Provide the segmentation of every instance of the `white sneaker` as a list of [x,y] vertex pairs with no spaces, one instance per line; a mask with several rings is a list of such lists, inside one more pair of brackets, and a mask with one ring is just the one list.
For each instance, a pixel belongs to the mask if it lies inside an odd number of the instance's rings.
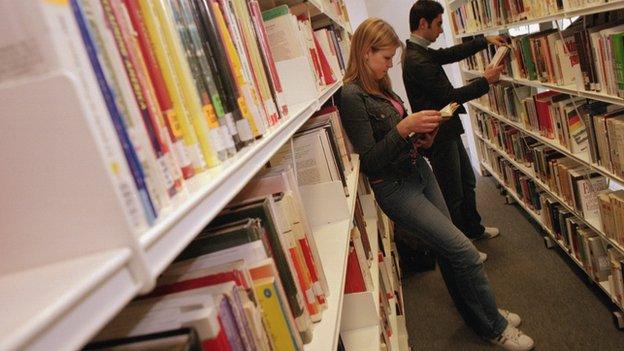
[[496,237],[500,235],[500,232],[498,228],[494,227],[485,227],[484,233],[483,234],[483,238],[488,239],[490,239]]
[[487,254],[482,252],[478,251],[479,255],[479,263],[482,263],[486,261],[487,259]]
[[507,327],[499,337],[491,340],[491,342],[500,346],[507,350],[516,351],[527,351],[533,349],[534,345],[533,339],[526,335],[518,329],[510,325],[507,326]]
[[499,313],[508,321],[509,325],[513,326],[514,327],[518,327],[521,323],[521,319],[519,315],[517,314],[504,309],[498,309]]
[[470,239],[473,241],[481,240],[486,239],[491,239],[496,237],[500,235],[500,232],[498,228],[492,227],[485,227],[484,232],[481,236],[474,238]]

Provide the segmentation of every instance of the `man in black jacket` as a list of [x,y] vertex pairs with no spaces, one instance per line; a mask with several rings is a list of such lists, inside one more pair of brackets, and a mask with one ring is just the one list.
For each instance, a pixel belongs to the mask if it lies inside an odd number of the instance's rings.
[[[429,110],[439,110],[451,102],[462,104],[485,94],[489,91],[489,85],[498,81],[502,67],[490,68],[486,69],[483,76],[460,88],[454,88],[443,70],[442,65],[460,61],[486,48],[489,43],[500,45],[505,43],[501,36],[481,37],[449,48],[435,50],[427,47],[442,33],[442,16],[444,9],[438,2],[431,0],[418,0],[412,7],[410,13],[410,26],[411,36],[407,43],[403,66],[403,79],[412,111]],[[475,190],[476,182],[469,158],[460,137],[464,130],[458,114],[466,112],[462,105],[455,113],[455,117],[440,125],[431,148],[423,151],[430,162],[450,212],[453,223],[470,239],[493,238],[499,234],[498,228],[487,228],[483,226],[476,205]]]

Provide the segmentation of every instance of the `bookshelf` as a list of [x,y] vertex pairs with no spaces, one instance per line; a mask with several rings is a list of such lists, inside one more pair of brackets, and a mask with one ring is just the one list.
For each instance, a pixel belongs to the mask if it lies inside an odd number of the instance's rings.
[[[536,186],[537,192],[542,191],[559,204],[565,210],[599,236],[603,244],[612,247],[619,253],[624,252],[622,245],[608,236],[600,220],[588,220],[558,193],[552,189],[536,175],[534,170],[516,159],[497,144],[489,140],[478,132],[475,112],[484,113],[488,116],[520,132],[520,135],[528,136],[566,156],[585,168],[598,173],[606,178],[610,188],[621,188],[624,183],[624,179],[605,167],[593,161],[588,150],[583,152],[575,153],[560,143],[556,136],[552,139],[545,137],[538,131],[526,127],[522,122],[498,113],[476,100],[468,103],[472,132],[477,150],[472,152],[478,156],[480,166],[495,178],[497,183],[543,228],[551,242],[558,245],[574,263],[587,273],[588,278],[604,291],[617,308],[615,314],[620,327],[622,304],[609,282],[613,278],[603,281],[594,280],[593,275],[573,253],[571,248],[557,238],[544,222],[541,216],[524,202],[522,194],[517,194],[513,186],[508,186],[502,176],[492,164],[489,156],[501,158]],[[525,12],[515,17],[511,15],[506,23],[467,22],[466,27],[471,30],[460,29],[458,33],[453,33],[454,43],[460,43],[464,38],[484,34],[506,33],[513,29],[534,24],[546,24],[555,21],[621,9],[624,4],[621,0],[595,2],[587,1],[583,6],[572,6],[569,2],[565,2],[562,11],[545,10],[555,2],[546,1],[535,11]],[[502,75],[501,82],[511,83],[512,89],[518,86],[528,86],[542,91],[549,90],[571,96],[600,101],[619,106],[624,106],[624,98],[597,91],[590,91],[576,85],[563,85]],[[482,72],[468,68],[468,64],[460,63],[460,69],[464,83],[476,76],[481,76]],[[448,17],[451,22],[451,13],[468,2],[461,0],[447,1]],[[468,9],[463,15],[470,16]],[[540,29],[549,28],[541,25]],[[482,67],[480,62],[476,67]]]
[[585,272],[589,279],[597,285],[611,300],[614,304],[620,308],[623,307],[616,301],[607,281],[599,282],[592,280],[590,274],[579,260],[571,254],[566,246],[560,240],[556,239],[555,235],[550,228],[547,227],[543,222],[539,214],[538,214],[524,203],[518,194],[502,180],[500,176],[485,162],[482,161],[481,164],[493,177],[500,186],[505,189],[507,193],[511,195],[515,202],[519,204],[523,209],[527,213],[532,217],[535,222],[539,224],[546,233],[550,241],[557,244],[561,249],[579,268]]
[[203,173],[200,179],[192,186],[197,189],[188,200],[176,207],[174,211],[140,237],[140,243],[145,252],[150,270],[153,278],[157,277],[192,239],[201,228],[205,227],[216,214],[231,200],[282,145],[288,141],[291,137],[312,114],[340,88],[342,82],[337,82],[323,90],[318,98],[295,106],[289,107],[294,111],[293,116],[273,128],[267,135],[222,164]]
[[[593,4],[589,4],[583,7],[572,9],[567,9],[547,16],[543,16],[512,22],[506,24],[494,26],[484,26],[484,28],[479,30],[459,33],[455,35],[458,38],[473,36],[481,34],[486,34],[523,26],[565,19],[572,17],[587,15],[614,10],[621,9],[624,4],[624,1],[620,0],[614,0]],[[447,2],[448,9],[454,9],[465,2],[468,2],[465,0],[455,0]]]
[[355,205],[359,173],[359,158],[354,157],[354,167],[348,181],[349,196],[346,203],[346,209],[331,208],[340,201],[332,201],[337,195],[340,200],[341,189],[313,186],[308,189],[302,189],[302,195],[306,209],[312,208],[316,211],[325,213],[311,216],[316,219],[316,223],[312,223],[314,236],[323,265],[326,271],[326,278],[330,287],[330,291],[328,299],[328,309],[324,311],[322,320],[314,326],[314,336],[311,343],[304,346],[306,351],[319,350],[333,350],[337,348],[343,309],[345,279],[348,249]]
[[[160,214],[154,225],[137,235],[130,230],[104,163],[91,125],[87,118],[90,102],[78,78],[68,71],[70,63],[64,62],[68,65],[36,77],[0,80],[1,116],[26,116],[30,118],[16,118],[0,130],[1,163],[14,165],[0,171],[8,190],[0,201],[1,245],[4,253],[0,263],[0,293],[6,313],[0,322],[0,350],[73,350],[82,347],[133,298],[152,289],[158,276],[199,232],[221,210],[316,111],[338,91],[342,84],[340,80],[324,88],[315,99],[289,106],[289,116],[268,130],[262,137],[216,167],[202,173],[187,182],[187,194],[172,199],[173,204]],[[336,349],[339,331],[349,232],[359,174],[359,163],[354,156],[354,169],[349,178],[349,189],[353,195],[344,206],[348,210],[343,218],[314,226],[314,234],[330,287],[329,308],[323,315],[323,322],[315,325],[313,343],[306,345],[306,350]],[[81,42],[76,30],[70,28],[68,33],[54,31],[73,22],[67,1],[41,1],[56,12],[59,27],[43,28],[80,47]],[[337,26],[349,30],[348,22],[322,1],[313,1],[320,14],[336,21]],[[66,53],[86,56],[72,46]],[[50,116],[64,116],[52,124]],[[0,3],[2,9],[12,5]],[[97,90],[96,82],[90,83]]]
[[[513,83],[519,85],[524,85],[543,89],[547,89],[563,93],[614,104],[624,106],[624,98],[622,98],[594,91],[581,90],[576,88],[576,86],[564,86],[536,81],[505,76],[501,76],[500,80]],[[471,76],[479,76],[483,73],[473,70],[462,68],[462,72]]]

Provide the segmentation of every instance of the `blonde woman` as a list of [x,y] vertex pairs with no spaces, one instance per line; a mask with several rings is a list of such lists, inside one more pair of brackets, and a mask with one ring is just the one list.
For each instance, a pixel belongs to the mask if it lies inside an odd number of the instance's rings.
[[521,321],[519,316],[508,311],[498,309],[478,251],[467,237],[453,225],[439,187],[429,166],[420,154],[417,149],[430,147],[441,119],[439,111],[427,110],[408,115],[400,98],[393,92],[387,72],[393,65],[393,59],[397,50],[402,44],[392,27],[381,19],[371,18],[363,22],[354,33],[340,101],[340,111],[344,127],[356,151],[360,154],[362,170],[368,178],[380,207],[390,218],[434,249],[438,254],[440,268],[448,290],[462,318],[478,335],[509,350],[529,350],[533,347],[534,341],[516,328]]

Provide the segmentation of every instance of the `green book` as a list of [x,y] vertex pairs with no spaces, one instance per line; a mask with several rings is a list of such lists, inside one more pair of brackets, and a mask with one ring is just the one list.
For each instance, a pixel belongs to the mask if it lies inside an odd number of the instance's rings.
[[533,57],[531,52],[529,36],[525,36],[520,40],[522,57],[525,69],[526,69],[527,79],[532,80],[536,80],[537,78],[535,62],[533,61]]
[[618,91],[618,96],[624,96],[624,33],[619,33],[611,36],[611,49],[613,53],[613,61],[614,69],[617,81]]
[[265,22],[270,20],[290,13],[289,7],[286,5],[282,5],[262,12],[262,17]]

